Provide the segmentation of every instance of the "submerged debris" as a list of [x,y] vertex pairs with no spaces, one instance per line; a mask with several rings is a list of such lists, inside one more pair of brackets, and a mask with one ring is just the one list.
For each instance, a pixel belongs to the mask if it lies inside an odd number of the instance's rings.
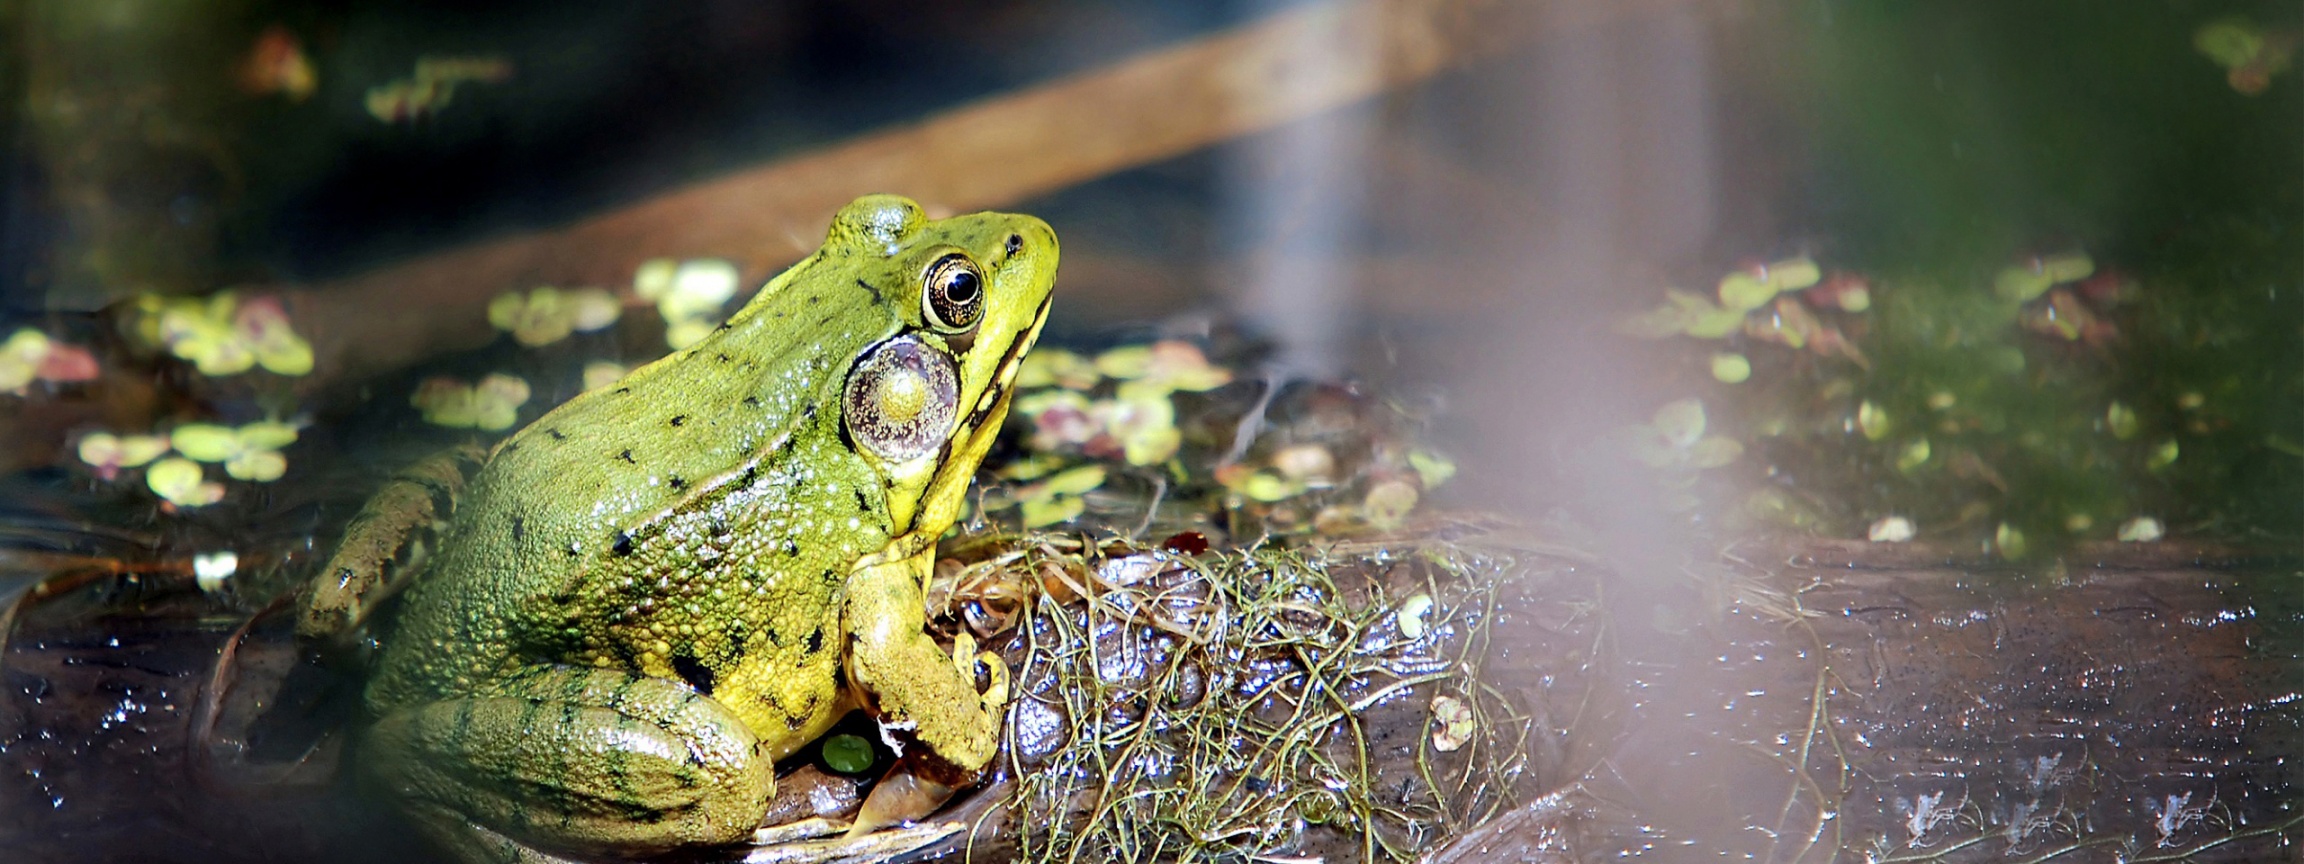
[[1024,691],[1011,709],[1006,748],[1022,861],[1408,860],[1532,795],[1531,712],[1482,677],[1498,586],[1521,568],[1510,559],[1478,557],[1435,541],[1316,553],[1269,546],[1188,556],[1119,544],[1073,552],[1053,540],[964,567],[1031,573],[1069,590],[1040,591],[1008,651]]

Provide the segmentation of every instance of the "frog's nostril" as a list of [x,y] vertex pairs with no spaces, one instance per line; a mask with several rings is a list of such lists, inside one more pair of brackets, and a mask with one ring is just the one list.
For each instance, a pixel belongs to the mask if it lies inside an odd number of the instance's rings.
[[1005,251],[1008,256],[1014,256],[1023,250],[1023,239],[1020,234],[1011,233],[1007,238],[1005,245]]

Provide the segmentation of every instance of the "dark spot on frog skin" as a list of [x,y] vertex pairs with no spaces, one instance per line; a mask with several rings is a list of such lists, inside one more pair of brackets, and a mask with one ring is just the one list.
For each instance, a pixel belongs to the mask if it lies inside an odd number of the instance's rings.
[[761,401],[755,396],[746,396],[742,401],[747,407],[756,408],[761,407]]
[[702,658],[705,665],[715,670],[735,668],[743,657],[744,653],[733,639],[740,631],[731,628],[722,635],[726,638],[716,639],[709,654]]
[[679,427],[685,424],[686,415],[674,415],[669,422],[672,427]]
[[720,362],[724,363],[731,362],[733,358],[728,354],[724,352],[716,353],[716,359]]
[[786,538],[783,541],[781,551],[788,556],[798,556],[801,552],[801,548],[794,539]]
[[614,392],[618,395],[628,395],[632,392],[629,386],[617,388]]
[[671,659],[671,666],[678,676],[701,694],[708,696],[713,693],[716,676],[712,669],[687,652],[681,651],[674,654]]
[[797,731],[805,724],[805,720],[803,716],[798,714],[794,714],[787,717],[785,720],[788,730]]
[[811,655],[818,653],[822,650],[823,636],[821,625],[810,632],[806,642],[805,653]]
[[556,427],[552,427],[545,430],[548,435],[555,441],[565,440],[566,436]]
[[758,477],[759,470],[757,466],[749,466],[736,484],[740,488],[748,488],[755,484]]
[[859,490],[855,490],[853,493],[860,512],[870,514],[871,510],[869,502],[865,495]]
[[629,464],[636,464],[636,460],[633,456],[632,450],[626,449],[620,453],[619,458]]
[[573,541],[568,544],[566,550],[567,554],[572,557],[580,556],[582,553],[581,543]]
[[782,646],[782,641],[781,637],[773,627],[766,627],[763,631],[770,645]]
[[510,531],[513,541],[518,542],[524,540],[525,534],[525,528],[524,517],[516,516],[511,519]]
[[621,557],[631,555],[634,549],[633,536],[627,531],[619,531],[612,540],[611,549],[612,554]]
[[676,476],[672,476],[667,479],[668,487],[675,491],[680,491],[685,489],[687,485],[687,481],[683,478]]

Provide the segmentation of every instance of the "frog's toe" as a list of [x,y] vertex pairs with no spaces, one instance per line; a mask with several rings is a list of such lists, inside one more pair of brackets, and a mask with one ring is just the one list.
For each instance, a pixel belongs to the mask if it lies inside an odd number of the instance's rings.
[[981,696],[981,703],[986,713],[996,716],[1004,710],[1009,696],[1009,670],[1003,658],[995,652],[983,651],[976,656],[975,661],[982,664],[988,674],[989,682]]
[[980,706],[986,714],[996,716],[1006,705],[1009,687],[1008,670],[1003,659],[996,653],[989,651],[978,651],[976,641],[971,633],[963,629],[955,637],[952,656],[956,669],[964,681],[974,682],[978,679],[980,663],[988,679],[988,684],[980,694]]

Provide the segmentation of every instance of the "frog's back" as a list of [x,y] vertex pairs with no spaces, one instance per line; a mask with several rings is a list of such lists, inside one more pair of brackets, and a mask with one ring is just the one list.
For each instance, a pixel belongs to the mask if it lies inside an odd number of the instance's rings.
[[[851,282],[779,280],[723,327],[697,345],[636,370],[615,385],[581,394],[502,442],[475,480],[427,576],[413,588],[369,699],[379,708],[446,692],[467,691],[531,660],[569,661],[578,641],[597,641],[596,634],[569,632],[568,623],[597,615],[615,600],[602,595],[609,578],[643,565],[625,562],[646,530],[689,515],[746,536],[795,530],[768,511],[788,509],[794,470],[839,473],[837,462],[818,452],[836,421],[817,405],[835,406],[846,366],[861,348],[895,331],[889,316],[871,314],[877,294]],[[644,565],[692,576],[699,565],[685,552],[682,561]],[[834,485],[864,479],[825,476],[814,481]]]

